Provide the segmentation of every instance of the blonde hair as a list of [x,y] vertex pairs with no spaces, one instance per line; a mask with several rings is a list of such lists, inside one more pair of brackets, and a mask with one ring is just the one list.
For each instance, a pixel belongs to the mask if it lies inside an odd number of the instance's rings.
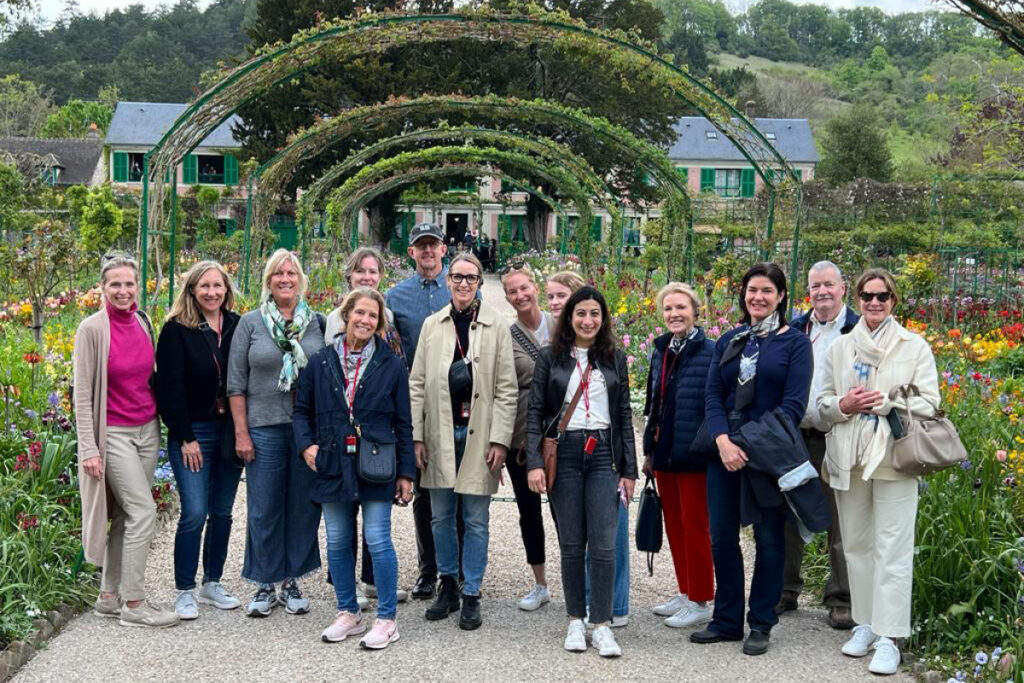
[[376,260],[381,278],[384,274],[384,261],[380,251],[373,247],[360,247],[351,253],[345,262],[343,272],[346,283],[351,287],[351,278],[355,271],[366,257],[372,257]]
[[299,283],[297,295],[297,299],[303,299],[308,285],[308,281],[297,255],[287,249],[279,248],[272,253],[265,266],[262,279],[261,301],[266,301],[271,294],[270,287],[271,278],[283,264],[286,261],[290,261],[298,273],[299,277]]
[[195,288],[208,271],[215,270],[221,275],[226,290],[224,300],[221,306],[221,311],[229,311],[233,309],[236,293],[233,283],[230,276],[221,264],[212,260],[203,260],[195,264],[186,272],[183,283],[176,296],[172,306],[164,321],[174,321],[188,328],[197,328],[204,318],[195,295]]
[[140,278],[140,273],[138,265],[135,259],[132,255],[124,253],[109,253],[101,257],[100,280],[101,284],[105,284],[107,273],[112,270],[123,267],[130,267],[134,272],[137,285]]
[[895,280],[891,273],[887,270],[883,268],[872,268],[863,272],[857,279],[855,285],[855,291],[858,296],[858,298],[867,282],[877,279],[882,280],[891,294],[891,298],[894,308],[900,301],[900,297]]
[[523,261],[517,266],[508,265],[500,270],[500,281],[503,286],[507,278],[517,274],[521,274],[527,277],[530,282],[539,288],[535,272],[528,262]]
[[481,261],[474,255],[468,252],[462,252],[455,256],[450,262],[448,268],[449,273],[451,272],[451,268],[457,263],[463,261],[469,262],[476,267],[479,276],[483,277],[483,267]]
[[656,303],[659,314],[664,314],[664,301],[670,294],[683,294],[689,297],[694,310],[694,315],[695,319],[699,315],[702,304],[701,300],[694,288],[687,284],[673,281],[668,283],[660,288],[656,295]]
[[566,287],[573,293],[586,284],[582,276],[575,272],[571,271],[560,271],[546,278],[548,282],[554,282]]
[[387,326],[386,305],[384,298],[378,291],[367,287],[360,287],[351,291],[345,298],[340,307],[340,316],[347,329],[349,315],[360,299],[367,298],[371,299],[377,302],[379,307],[379,316],[375,334],[379,334],[385,330]]

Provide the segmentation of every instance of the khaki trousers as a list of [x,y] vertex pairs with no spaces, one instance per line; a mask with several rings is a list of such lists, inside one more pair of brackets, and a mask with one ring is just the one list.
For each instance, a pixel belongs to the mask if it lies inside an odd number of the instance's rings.
[[118,594],[126,601],[145,600],[144,578],[149,548],[155,527],[156,508],[151,491],[160,443],[159,421],[155,419],[145,425],[134,427],[107,426],[105,477],[107,487],[119,505],[111,520],[106,549],[101,585],[101,591]]
[[871,625],[874,634],[891,638],[905,638],[911,635],[911,601],[915,528],[918,498],[918,480],[908,479],[895,481],[875,479],[863,481],[858,470],[851,473],[850,490],[835,492],[849,577],[852,617],[858,625]]

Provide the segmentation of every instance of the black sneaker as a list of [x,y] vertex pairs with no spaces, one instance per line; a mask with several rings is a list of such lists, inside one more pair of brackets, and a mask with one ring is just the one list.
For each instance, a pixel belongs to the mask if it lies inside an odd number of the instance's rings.
[[291,579],[281,585],[281,593],[278,599],[279,602],[285,605],[285,610],[287,614],[298,615],[308,613],[310,605],[308,599],[304,598],[295,580]]
[[460,616],[459,625],[460,629],[469,631],[474,630],[480,627],[482,623],[480,611],[480,596],[462,595],[462,608]]
[[254,597],[247,607],[246,612],[247,616],[254,617],[265,617],[270,615],[274,606],[278,604],[278,598],[273,584],[263,584],[259,586]]
[[437,577],[428,575],[421,575],[418,579],[411,593],[412,597],[419,600],[424,600],[434,598],[437,584]]
[[458,584],[455,577],[442,575],[440,581],[440,588],[435,602],[426,610],[425,615],[427,620],[437,620],[446,619],[448,615],[460,609],[460,594]]

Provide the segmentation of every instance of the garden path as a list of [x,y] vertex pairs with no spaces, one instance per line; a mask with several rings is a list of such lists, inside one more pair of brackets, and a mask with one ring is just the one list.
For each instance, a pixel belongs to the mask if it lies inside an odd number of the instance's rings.
[[[490,559],[482,605],[484,626],[476,632],[460,632],[455,617],[441,623],[423,620],[424,602],[410,602],[399,606],[401,640],[382,653],[361,651],[354,640],[327,646],[318,635],[334,615],[331,593],[320,572],[301,583],[314,608],[307,616],[289,616],[279,609],[266,619],[247,619],[240,610],[224,613],[204,606],[199,619],[162,632],[126,628],[88,613],[76,618],[13,679],[18,682],[148,680],[203,682],[241,680],[297,682],[339,680],[354,672],[363,680],[409,677],[419,680],[538,680],[623,679],[727,681],[835,681],[876,680],[867,671],[867,661],[843,657],[838,650],[848,635],[825,626],[823,609],[809,604],[784,617],[772,635],[772,647],[766,655],[752,659],[741,654],[739,642],[697,647],[686,640],[688,630],[667,629],[648,608],[675,592],[669,549],[655,556],[653,577],[647,577],[644,555],[631,552],[631,622],[616,634],[625,654],[619,659],[602,661],[593,650],[578,655],[562,650],[565,621],[554,531],[546,514],[549,580],[553,588],[554,601],[533,614],[517,610],[515,601],[531,587],[519,537],[516,506],[505,501],[492,505]],[[174,521],[164,526],[154,542],[147,572],[148,588],[153,599],[170,605],[174,601],[172,559]],[[245,487],[241,486],[235,508],[236,523],[223,583],[246,601],[250,588],[239,578],[245,537]],[[409,587],[416,579],[415,550],[411,510],[395,508],[394,536],[400,562],[400,585]],[[488,277],[483,295],[511,314],[495,278]],[[908,673],[889,680],[910,681]],[[507,485],[497,495],[512,495]]]

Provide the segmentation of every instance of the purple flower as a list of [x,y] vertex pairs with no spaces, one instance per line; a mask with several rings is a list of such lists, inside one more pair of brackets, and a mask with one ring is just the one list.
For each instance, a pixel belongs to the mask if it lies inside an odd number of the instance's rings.
[[975,656],[975,660],[979,667],[987,664],[989,660],[988,654],[982,651],[978,651]]
[[60,404],[60,399],[59,395],[55,392],[51,391],[47,398],[48,404],[52,407],[56,408]]
[[969,470],[972,468],[972,464],[970,460],[969,459],[965,459],[959,463],[961,469],[965,470]]
[[39,414],[35,411],[30,409],[25,409],[24,414],[28,419],[33,420],[37,418]]
[[1024,559],[1018,559],[1016,562],[1016,567],[1019,573],[1024,574]]

